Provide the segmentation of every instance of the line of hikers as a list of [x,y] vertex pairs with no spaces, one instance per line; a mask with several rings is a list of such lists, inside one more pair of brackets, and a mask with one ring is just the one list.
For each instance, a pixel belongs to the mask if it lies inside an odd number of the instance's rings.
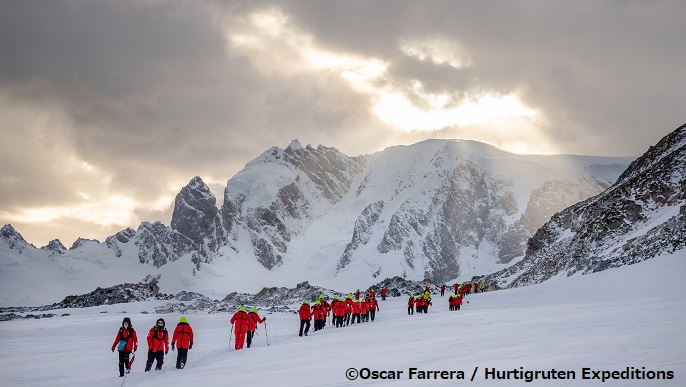
[[[476,293],[485,291],[485,283],[476,283],[467,282],[462,284],[456,283],[453,286],[455,292],[448,297],[449,310],[451,311],[460,310],[460,308],[466,295],[471,294],[472,289]],[[416,297],[411,293],[408,300],[408,315],[413,315],[415,310],[419,313],[428,313],[428,307],[433,305],[432,302],[430,290],[430,286],[426,284],[424,291]],[[445,294],[446,285],[442,284],[440,287],[440,294],[442,298]]]
[[[300,322],[299,336],[307,335],[314,317],[314,331],[325,329],[329,315],[331,325],[338,328],[352,324],[374,321],[376,312],[380,310],[375,290],[371,289],[367,294],[363,295],[359,289],[353,294],[349,294],[345,297],[334,296],[330,304],[322,294],[312,308],[309,300],[302,303],[298,311]],[[250,348],[258,324],[264,323],[266,333],[266,316],[261,318],[255,306],[248,313],[245,307],[240,307],[230,320],[232,326],[231,330],[235,337],[234,350],[241,350],[245,344]],[[125,317],[112,345],[112,351],[119,350],[119,372],[121,377],[130,372],[131,365],[135,357],[135,352],[138,348],[138,339],[129,317]],[[164,357],[169,351],[169,338],[164,319],[159,318],[147,334],[148,353],[145,370],[150,371],[155,362],[155,370],[161,370],[164,363]],[[171,351],[178,349],[176,368],[182,370],[187,362],[188,351],[193,347],[194,334],[185,316],[181,316],[171,338]],[[476,293],[485,289],[484,283],[454,283],[455,294],[448,297],[449,310],[460,310],[464,297],[472,291]],[[419,313],[428,313],[428,307],[433,305],[431,300],[430,287],[426,285],[424,292],[416,297],[411,293],[408,302],[408,315],[413,315],[415,310]],[[383,302],[386,298],[387,290],[384,286],[379,293]],[[444,296],[446,285],[440,285],[441,296]]]
[[[136,332],[129,317],[125,317],[112,345],[111,350],[113,351],[118,350],[119,358],[119,376],[124,378],[125,372],[129,374],[134,358],[135,360],[135,352],[138,348],[138,340]],[[147,337],[148,353],[145,370],[146,372],[151,370],[153,363],[156,363],[155,370],[161,370],[164,360],[164,356],[168,354],[169,350],[169,336],[166,328],[164,319],[158,318],[154,326],[149,331]],[[194,336],[193,331],[188,322],[185,316],[181,316],[171,338],[171,347],[172,351],[178,349],[176,364],[176,369],[183,369],[187,361],[188,350],[192,348]],[[131,353],[134,357],[130,358]]]
[[[338,328],[352,324],[374,321],[376,315],[376,311],[380,310],[375,291],[372,289],[364,298],[360,298],[361,294],[359,288],[355,293],[355,299],[352,294],[348,294],[345,298],[334,296],[331,303],[327,302],[324,295],[320,295],[312,308],[309,300],[304,301],[298,311],[300,322],[299,336],[307,336],[311,325],[312,318],[314,317],[314,332],[325,328],[327,321],[327,317],[331,316],[331,325]],[[386,288],[382,288],[380,293],[383,301],[386,297]]]

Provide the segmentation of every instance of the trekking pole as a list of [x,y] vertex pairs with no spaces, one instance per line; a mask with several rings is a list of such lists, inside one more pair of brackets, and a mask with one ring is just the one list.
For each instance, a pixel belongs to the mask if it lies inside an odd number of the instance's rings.
[[266,320],[264,321],[265,327],[265,332],[266,336],[267,344],[269,347],[268,338],[268,333]]
[[231,350],[231,346],[230,343],[231,345],[232,334],[233,328],[233,324],[232,324],[230,336],[229,345],[229,350]]

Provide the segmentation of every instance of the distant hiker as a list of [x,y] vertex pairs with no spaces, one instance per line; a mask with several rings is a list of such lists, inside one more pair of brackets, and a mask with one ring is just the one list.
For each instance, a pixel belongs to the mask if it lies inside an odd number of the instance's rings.
[[235,337],[235,342],[234,349],[238,350],[242,349],[244,344],[246,335],[249,330],[251,318],[246,311],[245,307],[240,307],[238,311],[233,315],[230,321],[233,326],[233,329]]
[[120,377],[124,377],[124,371],[126,367],[127,373],[130,372],[129,355],[137,350],[137,337],[136,332],[133,328],[129,317],[125,317],[115,339],[111,349],[113,353],[117,348],[119,357],[119,369]]
[[351,313],[352,313],[351,324],[354,324],[356,320],[358,324],[361,323],[360,318],[361,309],[360,307],[360,303],[358,299],[354,299],[353,301]]
[[376,294],[374,289],[372,288],[369,292],[368,294],[370,298],[371,298],[375,297],[375,293]]
[[369,310],[369,306],[367,302],[367,298],[363,298],[359,300],[360,316],[360,322],[367,322],[369,316],[368,312]]
[[353,304],[352,295],[348,294],[344,302],[345,306],[346,306],[345,317],[345,324],[346,326],[350,325]]
[[321,322],[320,329],[324,329],[325,326],[327,321],[327,317],[331,309],[331,305],[327,302],[324,295],[320,295],[318,300],[321,305],[322,305],[324,312],[323,321]]
[[429,305],[432,305],[431,298],[429,291],[425,291],[424,295],[423,296],[423,304],[422,302],[423,308],[423,313],[428,313],[428,309]]
[[454,301],[454,310],[458,310],[459,312],[463,299],[463,295],[461,294],[457,294],[459,295],[456,295],[453,301]]
[[379,309],[377,298],[373,297],[370,299],[370,305],[369,312],[371,321],[373,322],[375,318],[375,314]]
[[449,307],[449,311],[453,311],[455,308],[454,297],[456,296],[452,295],[449,295],[448,301]]
[[[303,333],[306,337],[310,327],[311,323],[310,322],[312,318],[313,314],[310,308],[310,301],[304,301],[300,307],[298,311],[299,316],[300,320],[300,325],[299,336],[302,337]],[[303,330],[304,327],[304,332]]]
[[172,352],[173,351],[178,348],[176,364],[176,369],[183,369],[187,363],[187,358],[188,350],[192,348],[194,337],[193,331],[190,325],[189,325],[185,316],[181,316],[179,321],[173,333],[171,345]]
[[255,332],[257,328],[257,324],[266,321],[266,316],[263,318],[259,317],[258,310],[256,307],[252,307],[250,312],[247,314],[250,318],[249,323],[250,324],[249,329],[247,333],[247,338],[246,342],[247,348],[250,348]]
[[360,291],[358,288],[356,292],[355,291],[355,296],[354,298],[358,300],[360,299]]
[[458,294],[459,286],[460,286],[457,282],[453,285],[454,288],[454,292],[456,296]]
[[424,305],[423,296],[420,294],[419,296],[415,298],[415,308],[418,314],[419,313],[423,313],[424,311]]
[[164,362],[164,355],[168,353],[169,349],[169,342],[168,333],[166,328],[164,319],[160,318],[156,322],[156,324],[150,330],[147,337],[148,351],[148,356],[145,371],[147,372],[151,370],[152,365],[156,360],[156,365],[155,370],[161,370]]
[[322,304],[320,300],[317,300],[313,308],[314,324],[314,330],[315,332],[324,328],[326,316],[326,307]]
[[479,288],[479,284],[478,282],[474,282],[473,285],[474,292],[475,294],[478,293]]
[[382,287],[381,292],[380,290],[380,294],[383,302],[384,301],[385,301],[387,293],[387,291],[386,287]]
[[442,284],[440,288],[441,296],[442,297],[443,297],[445,292],[446,286],[445,284]]
[[408,301],[408,315],[413,315],[414,313],[415,300],[413,294],[410,294]]
[[332,307],[334,316],[335,326],[338,328],[343,326],[346,313],[346,305],[343,300],[339,300],[334,296],[334,302],[332,302]]

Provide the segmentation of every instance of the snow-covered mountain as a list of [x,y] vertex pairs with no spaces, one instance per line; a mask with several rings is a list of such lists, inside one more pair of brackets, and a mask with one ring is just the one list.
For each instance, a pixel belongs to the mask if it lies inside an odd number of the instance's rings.
[[552,277],[594,272],[639,262],[662,254],[683,251],[686,246],[686,124],[672,132],[631,164],[612,187],[598,195],[572,206],[557,214],[534,234],[529,243],[525,258],[506,270],[487,276],[485,280],[503,286],[515,287],[544,281]]
[[172,293],[187,290],[222,299],[230,291],[256,292],[265,286],[291,286],[304,281],[345,292],[396,276],[415,280],[427,278],[435,282],[494,272],[523,258],[528,238],[555,213],[606,190],[633,159],[564,155],[516,155],[479,142],[454,140],[428,140],[413,145],[392,147],[371,155],[350,157],[333,148],[304,146],[296,140],[284,149],[273,147],[249,163],[227,183],[221,207],[201,177],[195,177],[177,194],[171,225],[144,222],[135,230],[129,228],[107,238],[105,243],[79,238],[68,251],[57,239],[39,250],[29,244],[8,224],[0,232],[1,303],[8,305],[55,303],[68,294],[88,292],[99,286],[112,286],[126,282],[138,282],[149,274],[160,275],[159,285],[163,292]]

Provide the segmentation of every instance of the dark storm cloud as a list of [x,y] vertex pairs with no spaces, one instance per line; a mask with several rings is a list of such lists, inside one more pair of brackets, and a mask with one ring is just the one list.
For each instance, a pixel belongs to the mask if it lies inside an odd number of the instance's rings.
[[[397,40],[407,36],[446,36],[458,41],[466,47],[474,61],[474,67],[464,71],[462,76],[440,75],[444,81],[433,86],[437,89],[448,87],[462,88],[479,86],[489,89],[506,91],[525,85],[527,103],[542,109],[549,118],[550,127],[545,133],[563,143],[570,141],[564,151],[583,153],[602,153],[616,155],[636,155],[685,121],[681,104],[686,77],[681,69],[686,59],[686,52],[681,37],[686,36],[686,5],[680,1],[579,1],[569,2],[531,1],[465,2],[445,1],[417,2],[374,2],[292,1],[283,6],[303,28],[332,46],[392,57],[397,56]],[[433,80],[440,74],[435,67],[427,66],[423,75],[417,67],[409,66],[396,70],[421,79]],[[592,141],[579,141],[587,135]]]
[[[684,121],[682,96],[686,81],[682,68],[686,55],[681,41],[686,32],[683,1],[577,1],[571,2],[523,1],[277,1],[53,1],[7,1],[0,3],[0,203],[0,224],[25,208],[80,205],[84,195],[120,194],[141,200],[134,211],[138,220],[168,220],[169,208],[151,207],[149,203],[176,192],[197,174],[219,187],[246,163],[272,145],[284,146],[297,137],[305,144],[333,146],[351,155],[372,152],[394,144],[415,142],[428,137],[460,137],[469,133],[458,128],[406,134],[382,125],[371,111],[371,96],[355,91],[335,72],[263,73],[259,58],[231,47],[226,36],[241,32],[248,14],[270,8],[282,9],[290,24],[324,51],[385,60],[389,65],[383,82],[400,90],[419,79],[427,91],[460,95],[480,91],[507,94],[516,90],[527,106],[540,110],[549,123],[539,130],[563,152],[612,155],[638,155]],[[399,46],[405,41],[439,38],[455,43],[472,66],[457,68],[409,57]],[[59,218],[46,229],[51,231],[63,227],[87,230],[88,221]],[[277,57],[275,68],[288,65],[290,57]]]

